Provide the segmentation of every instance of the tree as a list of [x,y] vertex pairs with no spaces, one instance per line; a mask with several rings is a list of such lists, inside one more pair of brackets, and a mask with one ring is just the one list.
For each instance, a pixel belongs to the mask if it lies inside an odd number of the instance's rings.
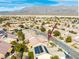
[[12,41],[11,43],[14,47],[17,43],[16,41]]
[[12,59],[16,59],[16,57],[14,55],[10,58]]
[[17,43],[17,44],[14,48],[14,50],[18,52],[22,52],[26,51],[26,47],[25,44],[23,44]]
[[59,57],[58,56],[55,56],[51,57],[51,59],[59,59]]
[[65,41],[68,43],[72,42],[72,37],[70,36],[68,36]]
[[[26,43],[17,43],[14,47],[14,51],[17,52],[19,52],[20,58],[22,59],[23,55],[23,53],[28,51],[28,49],[26,45],[24,44]],[[19,54],[17,53],[16,53],[17,55]]]
[[56,30],[56,31],[53,32],[54,36],[60,36],[62,34],[60,32]]
[[24,40],[25,39],[25,35],[24,34],[20,29],[17,33],[19,41],[20,40]]

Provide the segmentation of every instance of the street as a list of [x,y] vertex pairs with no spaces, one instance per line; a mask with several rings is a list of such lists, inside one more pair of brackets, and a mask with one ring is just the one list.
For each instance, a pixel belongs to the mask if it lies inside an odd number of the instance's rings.
[[[56,37],[51,37],[50,39],[56,44],[60,46],[62,48],[74,59],[79,59],[79,53],[77,52],[69,46],[64,42],[60,41],[61,40],[54,38]],[[37,32],[35,33],[38,35],[43,35],[47,37],[47,35],[39,31],[32,29]]]

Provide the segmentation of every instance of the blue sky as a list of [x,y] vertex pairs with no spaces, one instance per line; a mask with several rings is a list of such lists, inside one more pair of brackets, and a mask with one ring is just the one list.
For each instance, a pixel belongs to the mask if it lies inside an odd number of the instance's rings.
[[36,6],[57,6],[61,5],[68,6],[77,6],[78,4],[78,0],[0,0],[0,11],[10,11],[19,10],[25,7]]

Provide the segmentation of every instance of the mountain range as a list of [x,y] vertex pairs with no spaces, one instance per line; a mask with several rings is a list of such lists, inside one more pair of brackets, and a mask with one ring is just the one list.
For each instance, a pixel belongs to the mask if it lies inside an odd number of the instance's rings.
[[30,7],[26,7],[20,10],[12,11],[4,11],[0,12],[0,15],[56,15],[63,16],[61,15],[66,16],[78,16],[78,6],[32,6]]

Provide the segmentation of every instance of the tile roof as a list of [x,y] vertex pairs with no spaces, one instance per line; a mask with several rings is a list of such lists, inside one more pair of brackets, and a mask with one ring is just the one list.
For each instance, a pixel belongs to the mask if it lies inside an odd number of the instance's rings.
[[29,42],[33,45],[35,45],[39,43],[46,43],[47,45],[46,41],[47,43],[47,40],[44,36],[38,35],[34,37],[31,37],[29,40]]
[[1,41],[0,42],[0,53],[5,55],[7,53],[9,49],[10,47],[11,49],[11,44]]
[[7,33],[7,36],[10,38],[14,38],[15,40],[16,36],[10,33]]

